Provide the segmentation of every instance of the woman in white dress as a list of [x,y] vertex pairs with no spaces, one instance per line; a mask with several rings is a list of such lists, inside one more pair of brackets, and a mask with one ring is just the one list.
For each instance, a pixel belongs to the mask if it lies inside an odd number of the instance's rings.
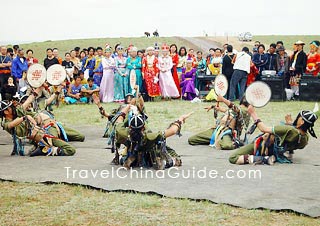
[[173,79],[173,77],[171,71],[173,64],[172,59],[169,54],[169,47],[165,43],[162,47],[162,55],[158,60],[158,67],[160,71],[159,78],[159,83],[161,90],[162,96],[166,98],[172,98],[170,97],[176,98],[180,96],[177,88]]
[[105,55],[106,56],[102,58],[100,65],[98,66],[103,68],[103,75],[100,86],[100,98],[101,102],[113,102],[114,98],[114,72],[116,64],[114,58],[112,58],[111,53],[112,55],[112,50],[110,46],[106,45]]

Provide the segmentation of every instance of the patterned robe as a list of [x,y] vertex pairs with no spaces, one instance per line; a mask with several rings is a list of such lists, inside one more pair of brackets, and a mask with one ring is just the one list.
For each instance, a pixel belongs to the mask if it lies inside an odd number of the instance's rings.
[[118,102],[122,102],[125,100],[125,96],[129,93],[129,77],[128,72],[126,68],[126,62],[127,58],[126,57],[122,57],[116,56],[114,57],[116,66],[114,81],[114,101]]
[[145,85],[146,83],[146,89],[149,96],[152,97],[160,96],[161,95],[159,83],[158,85],[158,78],[159,70],[157,66],[158,62],[158,59],[153,55],[151,56],[147,55],[147,56],[143,58],[142,65],[142,71],[144,75]]

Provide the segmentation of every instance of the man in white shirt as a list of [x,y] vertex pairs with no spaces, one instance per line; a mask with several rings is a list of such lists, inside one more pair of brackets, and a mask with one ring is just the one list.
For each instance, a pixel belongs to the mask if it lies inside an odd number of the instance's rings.
[[234,71],[231,78],[230,84],[229,97],[230,101],[234,101],[235,99],[235,92],[238,85],[239,84],[240,85],[239,100],[241,100],[244,94],[245,88],[246,86],[247,76],[250,72],[250,66],[251,58],[249,54],[249,50],[247,47],[243,47],[242,51],[238,53],[237,54],[234,61],[234,68],[233,66]]

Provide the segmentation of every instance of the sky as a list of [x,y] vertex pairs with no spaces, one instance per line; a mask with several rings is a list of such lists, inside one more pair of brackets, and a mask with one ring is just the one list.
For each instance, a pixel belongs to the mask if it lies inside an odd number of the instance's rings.
[[316,20],[320,11],[320,0],[257,0],[253,1],[245,0],[228,1],[224,0],[217,1],[213,0],[53,0],[49,1],[43,0],[0,0],[0,13],[1,17],[0,28],[0,43],[54,40],[114,37],[142,37],[145,31],[153,32],[156,28],[161,36],[203,36],[206,32],[209,36],[222,35],[234,35],[248,31],[255,35],[281,34],[286,35],[301,35],[320,34],[320,27]]

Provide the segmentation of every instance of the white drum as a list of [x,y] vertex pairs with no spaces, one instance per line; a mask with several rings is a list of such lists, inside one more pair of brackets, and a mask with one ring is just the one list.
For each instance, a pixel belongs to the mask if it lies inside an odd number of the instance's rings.
[[66,70],[59,64],[55,64],[51,66],[50,66],[47,71],[47,80],[50,84],[55,86],[59,85],[63,82],[65,81],[66,77]]
[[43,85],[43,84],[46,80],[46,70],[44,66],[40,64],[34,64],[30,66],[27,72],[27,81],[31,87],[36,88],[37,88]]

